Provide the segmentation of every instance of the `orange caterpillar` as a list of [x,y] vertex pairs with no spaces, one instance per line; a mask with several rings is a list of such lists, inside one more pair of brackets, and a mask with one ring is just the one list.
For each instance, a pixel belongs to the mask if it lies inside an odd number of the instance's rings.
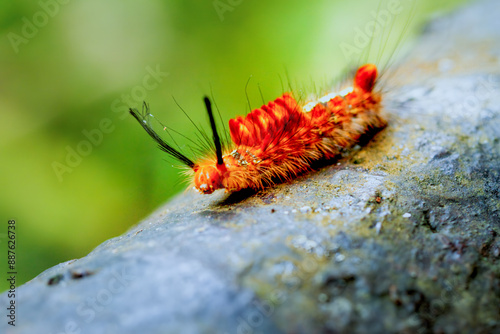
[[381,95],[374,90],[377,81],[378,71],[374,64],[365,64],[358,69],[353,80],[353,86],[337,94],[328,94],[317,101],[300,106],[289,92],[258,109],[253,110],[245,117],[238,117],[229,121],[229,126],[232,143],[228,144],[223,150],[212,113],[210,100],[205,96],[205,101],[211,125],[215,147],[215,157],[206,157],[196,163],[162,140],[154,131],[147,120],[147,115],[141,115],[135,110],[129,109],[131,113],[148,133],[158,144],[161,149],[190,168],[194,175],[193,185],[201,194],[210,194],[223,187],[227,192],[250,188],[257,190],[273,185],[277,181],[289,180],[302,173],[311,169],[311,163],[316,160],[334,158],[344,149],[353,146],[363,135],[385,127],[387,122],[380,116],[381,102]]

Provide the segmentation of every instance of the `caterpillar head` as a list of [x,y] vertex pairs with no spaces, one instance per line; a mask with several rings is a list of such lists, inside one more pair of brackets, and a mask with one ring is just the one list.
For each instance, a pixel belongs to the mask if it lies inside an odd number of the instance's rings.
[[223,183],[224,175],[226,172],[226,168],[224,164],[218,165],[214,160],[212,163],[208,163],[197,166],[194,169],[195,174],[194,177],[194,186],[200,193],[205,194],[209,194],[213,193],[216,189],[224,188]]
[[153,115],[149,113],[149,106],[144,102],[142,113],[134,109],[130,109],[130,113],[139,123],[150,136],[158,145],[160,149],[173,157],[183,164],[191,169],[195,174],[194,180],[195,188],[204,194],[210,194],[217,189],[223,188],[223,180],[227,171],[225,162],[222,156],[222,146],[216,126],[209,98],[205,96],[204,100],[212,129],[215,152],[216,160],[207,160],[200,164],[196,164],[186,156],[163,140],[153,129],[148,121]]

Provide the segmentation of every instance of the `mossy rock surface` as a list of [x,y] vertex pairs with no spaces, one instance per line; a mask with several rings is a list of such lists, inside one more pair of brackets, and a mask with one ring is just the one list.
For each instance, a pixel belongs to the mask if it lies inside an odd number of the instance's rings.
[[[500,1],[480,1],[450,16],[431,23],[413,51],[393,76],[386,98],[389,126],[363,147],[357,147],[344,158],[290,182],[256,193],[224,194],[223,190],[208,196],[202,196],[190,190],[174,199],[124,235],[107,241],[85,257],[53,267],[19,288],[17,296],[18,317],[15,329],[0,321],[0,331],[4,333],[432,333],[500,333],[500,19]],[[2,306],[9,300],[4,293],[0,298]]]

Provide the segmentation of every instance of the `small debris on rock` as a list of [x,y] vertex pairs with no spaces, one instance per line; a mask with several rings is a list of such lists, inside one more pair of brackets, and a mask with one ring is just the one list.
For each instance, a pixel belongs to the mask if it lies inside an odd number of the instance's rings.
[[58,274],[52,277],[48,280],[47,285],[56,285],[60,283],[64,278],[64,275],[62,274]]
[[76,271],[71,271],[71,278],[74,279],[79,279],[90,276],[94,274],[94,272],[86,270],[74,270]]
[[300,211],[303,213],[308,213],[312,211],[312,208],[309,206],[305,206],[301,208],[300,207]]
[[335,256],[335,261],[338,262],[342,262],[345,258],[346,257],[342,254],[338,253]]

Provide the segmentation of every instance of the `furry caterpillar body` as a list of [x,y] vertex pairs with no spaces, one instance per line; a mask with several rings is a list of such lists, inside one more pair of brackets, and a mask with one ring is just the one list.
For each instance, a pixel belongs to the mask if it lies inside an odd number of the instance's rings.
[[205,99],[211,123],[216,151],[216,158],[206,157],[200,161],[194,162],[161,140],[151,128],[145,118],[133,110],[129,110],[163,150],[188,166],[192,172],[194,186],[201,194],[210,194],[223,187],[227,192],[250,188],[257,190],[273,185],[277,180],[286,181],[311,169],[311,163],[317,160],[334,158],[344,149],[352,147],[363,135],[385,127],[387,121],[380,115],[381,103],[381,95],[374,90],[378,74],[377,67],[371,63],[360,67],[355,74],[352,86],[340,93],[327,95],[314,102],[301,106],[289,92],[258,109],[253,110],[245,117],[238,117],[229,121],[229,126],[232,143],[228,143],[223,152],[213,117],[209,99]]

